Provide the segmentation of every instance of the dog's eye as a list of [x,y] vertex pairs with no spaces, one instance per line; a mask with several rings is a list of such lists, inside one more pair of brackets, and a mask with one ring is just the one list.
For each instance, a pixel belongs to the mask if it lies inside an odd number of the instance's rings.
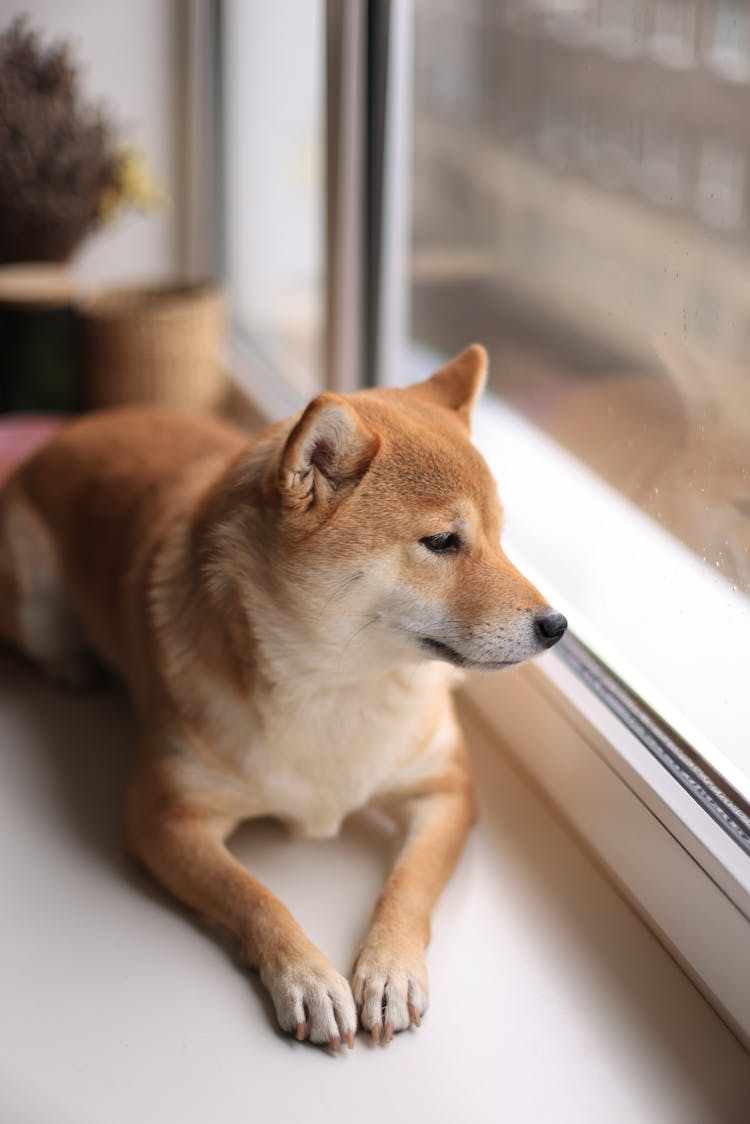
[[461,541],[458,535],[452,532],[444,532],[438,534],[424,537],[419,540],[421,545],[425,546],[429,550],[434,553],[457,553],[461,547]]

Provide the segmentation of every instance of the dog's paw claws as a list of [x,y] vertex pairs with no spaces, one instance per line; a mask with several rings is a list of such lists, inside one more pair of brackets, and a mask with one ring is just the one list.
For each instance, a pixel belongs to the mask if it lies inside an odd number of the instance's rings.
[[361,1025],[370,1032],[373,1042],[385,1045],[393,1039],[394,1033],[405,1030],[412,1026],[419,1027],[428,1003],[428,986],[423,954],[419,950],[400,957],[365,948],[359,955],[355,969],[352,987]]
[[305,960],[286,966],[273,975],[265,974],[264,980],[274,1002],[280,1026],[300,1041],[305,1040],[328,1047],[332,1052],[339,1053],[342,1040],[353,1047],[357,1024],[357,1016],[349,984],[322,957]]

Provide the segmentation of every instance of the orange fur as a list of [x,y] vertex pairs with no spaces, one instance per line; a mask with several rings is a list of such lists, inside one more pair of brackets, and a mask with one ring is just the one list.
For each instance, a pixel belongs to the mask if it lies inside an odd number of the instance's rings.
[[[176,897],[236,934],[271,993],[284,1029],[333,1046],[352,1041],[358,1017],[379,1041],[420,1020],[427,1006],[426,947],[431,909],[458,856],[475,812],[468,758],[452,709],[447,659],[462,666],[495,667],[528,658],[560,637],[543,637],[539,622],[550,614],[542,597],[514,568],[500,549],[501,509],[488,468],[468,440],[469,410],[484,381],[486,356],[475,346],[422,385],[349,395],[321,395],[302,413],[253,439],[216,420],[145,410],[122,410],[85,418],[63,430],[16,473],[0,497],[0,631],[59,677],[83,678],[88,646],[126,681],[145,728],[127,792],[125,844]],[[357,957],[351,988],[309,941],[284,906],[231,857],[224,842],[241,819],[272,813],[309,835],[331,835],[348,813],[373,801],[404,815],[405,845],[375,908],[372,924]]]

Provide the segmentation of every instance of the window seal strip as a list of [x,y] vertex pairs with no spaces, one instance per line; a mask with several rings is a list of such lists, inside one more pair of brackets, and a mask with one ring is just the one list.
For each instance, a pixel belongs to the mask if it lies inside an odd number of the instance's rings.
[[560,658],[570,668],[697,803],[750,858],[750,810],[742,797],[711,772],[705,762],[698,760],[694,750],[619,679],[580,641],[568,632],[557,648]]

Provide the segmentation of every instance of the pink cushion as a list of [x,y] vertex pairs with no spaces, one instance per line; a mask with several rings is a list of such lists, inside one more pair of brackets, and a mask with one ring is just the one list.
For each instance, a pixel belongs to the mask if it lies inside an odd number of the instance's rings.
[[48,415],[30,415],[14,414],[0,417],[0,484],[4,481],[14,468],[29,456],[46,440],[59,429],[66,419]]

